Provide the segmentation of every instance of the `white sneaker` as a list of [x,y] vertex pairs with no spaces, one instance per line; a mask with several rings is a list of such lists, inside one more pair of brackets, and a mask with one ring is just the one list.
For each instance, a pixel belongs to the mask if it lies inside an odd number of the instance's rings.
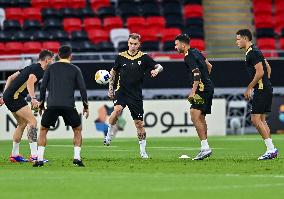
[[110,146],[111,142],[111,137],[107,135],[106,137],[105,135],[104,141],[104,145],[109,146]]
[[148,159],[149,157],[146,152],[142,152],[144,153],[140,152],[140,155],[142,159]]
[[263,155],[258,158],[258,160],[266,160],[273,159],[277,158],[278,154],[278,150],[275,148],[276,149],[266,151]]

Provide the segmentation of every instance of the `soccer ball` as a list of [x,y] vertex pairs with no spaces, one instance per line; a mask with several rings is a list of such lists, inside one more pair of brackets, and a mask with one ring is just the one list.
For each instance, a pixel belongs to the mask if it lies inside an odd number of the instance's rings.
[[95,75],[95,79],[98,84],[104,85],[108,84],[109,81],[111,76],[109,72],[106,70],[100,70],[98,71],[97,71]]

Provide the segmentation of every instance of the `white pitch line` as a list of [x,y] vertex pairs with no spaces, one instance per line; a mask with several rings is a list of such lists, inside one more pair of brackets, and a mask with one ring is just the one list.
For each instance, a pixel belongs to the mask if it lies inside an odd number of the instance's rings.
[[[198,147],[192,148],[194,147],[172,147],[168,146],[170,147],[147,147],[148,149],[152,149],[169,150],[174,150],[172,151],[178,150],[176,151],[181,150],[197,150],[201,149]],[[119,146],[109,146],[111,147],[103,146],[82,146],[82,148],[105,148],[109,149],[113,148],[117,148]],[[46,147],[65,147],[70,148],[68,147],[73,147],[73,145],[49,145]],[[135,151],[137,150],[125,149],[119,149],[113,150],[111,151]],[[211,149],[218,150],[222,150],[226,148],[213,148]]]

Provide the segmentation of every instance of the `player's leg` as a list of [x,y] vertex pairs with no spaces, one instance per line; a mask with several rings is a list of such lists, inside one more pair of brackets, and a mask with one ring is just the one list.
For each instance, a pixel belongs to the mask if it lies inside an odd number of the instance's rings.
[[262,160],[273,159],[277,157],[279,151],[275,148],[271,138],[270,131],[265,119],[265,114],[266,112],[270,112],[272,99],[272,90],[267,89],[269,90],[263,89],[265,90],[256,90],[254,94],[254,97],[252,103],[252,109],[251,120],[253,124],[256,128],[259,133],[262,137],[267,148],[266,152],[261,156],[257,159]]
[[118,118],[121,114],[125,106],[126,105],[116,104],[114,107],[114,109],[110,116],[109,120],[109,124],[107,136],[105,137],[104,142],[105,145],[109,146],[111,142],[111,140],[113,136],[116,132],[114,131],[117,131],[117,127],[116,125]]
[[148,158],[148,156],[146,152],[146,134],[144,126],[143,117],[144,112],[143,107],[143,102],[142,100],[140,101],[129,101],[129,103],[127,105],[130,111],[132,117],[134,121],[135,126],[137,130],[137,134],[140,151],[140,154],[141,158]]
[[31,153],[32,154],[30,154],[32,158],[37,156],[37,132],[38,130],[37,125],[37,121],[35,117],[32,112],[32,111],[28,105],[26,105],[17,111],[16,114],[20,117],[25,119],[27,123],[27,131],[28,129],[27,135],[30,147]]
[[37,162],[36,160],[33,166],[34,167],[40,167],[44,165],[45,164],[43,163],[48,161],[44,159],[44,154],[47,141],[47,134],[50,127],[51,126],[55,126],[55,124],[58,118],[58,113],[56,110],[52,109],[48,109],[46,110],[45,110],[42,116],[41,122],[40,133],[38,139]]
[[201,110],[191,108],[190,112],[191,116],[191,119],[195,127],[199,138],[201,142],[201,149],[200,151],[193,160],[202,160],[205,158],[210,157],[210,156],[212,153],[212,151],[210,147],[209,146],[207,139],[207,126],[205,118],[205,115],[203,115]]
[[146,152],[146,134],[144,126],[144,122],[141,120],[134,120],[135,126],[137,130],[138,144],[139,142],[140,150],[140,154],[141,158],[147,159],[148,157],[148,156]]
[[20,155],[19,148],[19,147],[23,133],[27,125],[26,121],[18,116],[16,113],[13,113],[14,118],[17,120],[17,126],[13,134],[13,145],[11,154],[10,159],[11,162],[27,162],[27,161],[24,157]]
[[84,167],[84,165],[81,159],[81,154],[80,156],[81,151],[82,139],[82,127],[80,126],[73,128],[74,136],[73,142],[74,146],[74,156],[73,163],[74,165]]
[[74,135],[73,140],[74,149],[73,164],[77,166],[84,167],[84,165],[81,159],[81,154],[82,136],[82,131],[81,120],[79,115],[76,109],[72,109],[68,110],[61,110],[61,113],[60,113],[64,120],[66,126],[71,126],[73,130]]
[[48,139],[46,139],[49,128],[47,128],[43,126],[41,126],[40,129],[40,133],[38,138],[38,142],[37,159],[36,157],[35,162],[33,166],[34,167],[40,167],[44,165],[44,161],[45,162],[49,161],[44,159],[44,155],[46,144],[46,140]]
[[211,114],[211,109],[213,97],[213,89],[206,91],[198,92],[199,95],[203,98],[204,102],[203,104],[197,104],[193,103],[190,110],[191,118],[192,121],[196,129],[199,138],[201,142],[201,150],[193,160],[203,160],[203,159],[211,156],[212,152],[211,148],[209,146],[207,138],[207,128],[206,117],[205,119],[206,114]]
[[278,154],[278,150],[275,147],[271,138],[270,130],[265,120],[265,114],[252,114],[251,116],[251,120],[253,124],[262,137],[267,148],[266,152],[261,156],[257,159],[261,160],[272,159],[276,158]]

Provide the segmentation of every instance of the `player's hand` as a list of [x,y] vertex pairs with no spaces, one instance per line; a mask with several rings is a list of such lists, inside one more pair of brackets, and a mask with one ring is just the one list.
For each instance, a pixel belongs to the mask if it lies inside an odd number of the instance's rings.
[[89,118],[89,109],[87,109],[83,108],[83,114],[87,120],[88,116]]
[[0,106],[1,106],[5,103],[2,97],[0,97]]
[[38,99],[32,99],[31,101],[32,109],[38,109],[40,104],[37,100]]
[[189,102],[192,103],[194,102],[194,99],[195,93],[190,93],[187,99],[188,99]]
[[248,87],[245,92],[244,95],[245,99],[250,100],[252,99],[252,96],[253,88]]
[[114,99],[114,94],[113,89],[109,89],[108,93],[108,97],[112,100]]
[[39,113],[41,117],[42,115],[45,110],[44,102],[40,102],[39,109]]
[[153,70],[151,70],[151,77],[156,77],[157,76],[159,72],[155,69]]

